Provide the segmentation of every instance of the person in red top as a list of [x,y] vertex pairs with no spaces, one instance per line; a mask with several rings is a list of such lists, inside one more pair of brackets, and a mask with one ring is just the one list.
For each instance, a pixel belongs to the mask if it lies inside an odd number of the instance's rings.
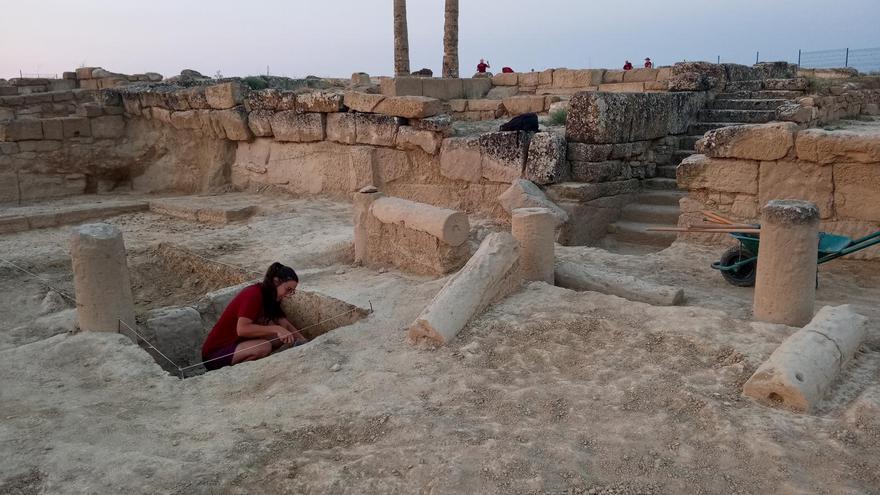
[[480,63],[477,66],[477,72],[480,73],[486,73],[486,69],[491,67],[488,62],[483,59],[480,59]]
[[647,68],[653,68],[653,63],[650,58],[651,57],[646,57],[645,60],[644,67]]
[[246,287],[232,299],[207,337],[202,348],[202,356],[205,366],[209,371],[247,361],[257,360],[267,356],[283,345],[298,345],[307,342],[306,338],[288,321],[280,305],[282,299],[295,293],[299,278],[293,269],[276,262],[269,267],[262,282]]
[[627,60],[626,59],[624,66],[623,65],[623,70],[628,71],[633,69],[633,66],[631,62]]

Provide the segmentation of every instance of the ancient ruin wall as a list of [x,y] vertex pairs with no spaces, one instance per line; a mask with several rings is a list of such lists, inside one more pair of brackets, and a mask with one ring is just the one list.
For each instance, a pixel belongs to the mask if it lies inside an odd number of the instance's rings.
[[[698,154],[689,157],[677,169],[678,186],[689,191],[688,196],[680,201],[682,213],[678,224],[683,225],[702,222],[701,210],[712,210],[741,221],[757,223],[761,206],[773,199],[801,199],[811,201],[818,206],[821,219],[820,230],[857,238],[880,229],[880,129],[860,131],[810,129],[800,130],[791,122],[726,127],[709,132],[698,144]],[[687,233],[686,238],[707,242],[726,242],[729,237]],[[852,256],[867,259],[880,259],[880,249],[874,247]]]

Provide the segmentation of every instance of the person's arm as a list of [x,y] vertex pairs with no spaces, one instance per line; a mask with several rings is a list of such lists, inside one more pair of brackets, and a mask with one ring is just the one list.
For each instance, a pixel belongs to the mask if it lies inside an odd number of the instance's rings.
[[251,319],[244,317],[239,317],[236,326],[236,331],[239,337],[246,338],[263,338],[274,339],[278,338],[282,343],[291,344],[294,342],[295,338],[294,334],[282,326],[278,325],[261,325],[254,323]]
[[297,343],[305,343],[309,341],[288,319],[283,317],[276,320],[275,322],[279,325],[283,327],[293,334],[295,338]]

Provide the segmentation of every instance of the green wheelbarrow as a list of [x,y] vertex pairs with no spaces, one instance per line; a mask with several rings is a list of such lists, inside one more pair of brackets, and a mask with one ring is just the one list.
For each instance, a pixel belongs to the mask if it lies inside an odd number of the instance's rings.
[[[724,279],[732,285],[742,287],[749,287],[754,286],[756,278],[757,256],[760,239],[759,234],[734,232],[729,234],[739,241],[739,245],[730,248],[722,254],[721,259],[710,266],[715,269],[719,270]],[[864,237],[854,240],[849,237],[821,232],[819,233],[818,256],[818,265],[867,248],[880,243],[880,230]]]

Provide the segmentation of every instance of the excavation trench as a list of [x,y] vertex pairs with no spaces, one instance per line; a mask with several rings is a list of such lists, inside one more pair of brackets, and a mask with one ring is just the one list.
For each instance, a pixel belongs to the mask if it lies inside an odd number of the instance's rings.
[[[219,263],[197,254],[169,244],[162,244],[150,254],[160,271],[177,274],[177,278],[157,277],[153,281],[159,284],[150,292],[166,294],[164,301],[169,301],[178,291],[184,301],[193,287],[218,288],[187,304],[176,306],[155,307],[138,315],[137,335],[130,329],[123,327],[119,331],[136,339],[140,347],[150,354],[162,368],[174,375],[184,378],[203,374],[206,369],[202,366],[201,345],[231,299],[248,285],[258,282],[257,274],[231,265]],[[370,311],[325,294],[304,290],[299,290],[282,302],[282,307],[289,320],[310,340],[339,328],[350,325],[366,317]],[[282,346],[280,353],[288,348]]]

